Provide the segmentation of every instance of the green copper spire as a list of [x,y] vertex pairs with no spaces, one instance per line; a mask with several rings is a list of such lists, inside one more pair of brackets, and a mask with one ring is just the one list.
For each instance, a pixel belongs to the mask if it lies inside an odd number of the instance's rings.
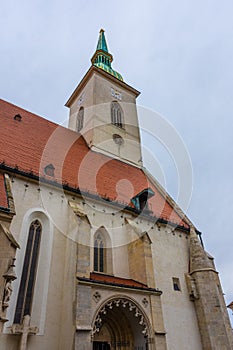
[[91,60],[93,66],[95,66],[107,72],[115,77],[120,80],[123,81],[122,77],[119,73],[112,69],[111,64],[112,60],[113,62],[113,58],[112,56],[108,51],[107,45],[105,37],[104,31],[105,30],[101,29],[99,35],[99,37],[97,47],[95,52]]
[[100,50],[104,51],[108,53],[108,50],[106,41],[104,31],[105,30],[101,29],[99,34],[99,38],[97,46],[97,49],[95,50]]

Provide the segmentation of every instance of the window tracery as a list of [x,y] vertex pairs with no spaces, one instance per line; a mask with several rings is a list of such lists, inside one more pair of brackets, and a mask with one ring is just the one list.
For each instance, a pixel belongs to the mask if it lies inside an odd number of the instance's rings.
[[105,272],[106,262],[105,254],[104,241],[102,235],[99,233],[98,233],[95,238],[94,243],[94,271],[99,272]]
[[123,115],[123,111],[119,103],[115,101],[114,100],[111,104],[111,123],[116,126],[122,128],[124,128]]

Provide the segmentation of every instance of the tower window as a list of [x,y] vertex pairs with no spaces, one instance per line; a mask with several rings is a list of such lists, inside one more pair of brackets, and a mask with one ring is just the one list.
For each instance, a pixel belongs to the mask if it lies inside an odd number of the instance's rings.
[[105,270],[105,253],[104,242],[102,237],[101,234],[97,234],[96,238],[95,236],[94,247],[94,271],[99,272],[104,272]]
[[77,131],[80,132],[82,130],[84,122],[84,107],[80,107],[77,118]]
[[31,314],[31,308],[32,304],[34,287],[36,276],[37,266],[41,236],[42,228],[40,223],[37,219],[31,223],[29,230],[27,244],[25,254],[23,267],[21,279],[18,296],[15,314],[14,323],[18,324],[22,323],[23,317]]
[[174,278],[172,278],[173,284],[173,289],[176,291],[181,291],[180,283],[179,278],[172,277]]
[[124,127],[123,118],[123,112],[121,107],[119,103],[115,101],[111,103],[111,123],[116,126],[122,128]]

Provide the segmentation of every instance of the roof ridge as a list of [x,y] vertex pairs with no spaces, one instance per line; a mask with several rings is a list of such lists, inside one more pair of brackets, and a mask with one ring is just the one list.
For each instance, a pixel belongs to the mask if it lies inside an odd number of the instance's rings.
[[60,126],[64,128],[67,128],[55,122],[48,119],[47,118],[37,114],[28,110],[13,103],[8,101],[1,98],[0,99],[0,103],[2,102],[9,105],[21,110],[34,116],[44,120],[49,123],[53,124],[54,125]]

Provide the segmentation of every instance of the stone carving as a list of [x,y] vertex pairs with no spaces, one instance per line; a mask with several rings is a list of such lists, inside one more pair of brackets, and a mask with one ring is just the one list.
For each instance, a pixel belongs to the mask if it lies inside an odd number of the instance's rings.
[[142,327],[142,334],[146,337],[148,337],[148,328],[146,322],[146,321],[143,315],[136,305],[131,301],[123,298],[121,298],[117,299],[111,300],[104,305],[100,310],[96,318],[93,329],[92,334],[93,337],[95,333],[99,333],[100,330],[102,326],[102,321],[101,314],[105,315],[108,311],[108,309],[113,309],[114,307],[118,307],[122,306],[124,308],[128,308],[130,312],[134,312],[134,317],[138,318],[138,322]]
[[6,310],[9,305],[10,298],[12,293],[12,281],[16,279],[16,277],[14,269],[15,265],[14,264],[15,259],[12,259],[11,264],[8,269],[6,273],[2,276],[5,278],[5,283],[3,292],[2,296],[2,300],[0,302],[0,322],[4,323],[7,321],[6,316]]
[[19,350],[26,350],[27,348],[28,336],[37,334],[39,330],[38,327],[32,326],[30,324],[31,319],[30,315],[25,315],[23,319],[23,320],[22,324],[13,324],[13,327],[12,325],[11,330],[12,334],[19,334],[20,336]]
[[14,270],[15,265],[14,263],[15,259],[12,259],[12,261],[10,267],[9,266],[8,270],[3,276],[5,279],[5,285],[3,294],[2,307],[4,309],[8,307],[10,298],[12,293],[12,284],[11,286],[12,281],[16,279],[15,271]]
[[94,299],[97,304],[101,298],[101,294],[97,291],[93,294],[93,299]]
[[8,280],[5,285],[3,296],[3,303],[2,301],[3,308],[7,308],[9,306],[9,302],[12,292],[11,280]]
[[145,308],[148,306],[148,301],[145,297],[144,299],[143,297],[142,302]]

